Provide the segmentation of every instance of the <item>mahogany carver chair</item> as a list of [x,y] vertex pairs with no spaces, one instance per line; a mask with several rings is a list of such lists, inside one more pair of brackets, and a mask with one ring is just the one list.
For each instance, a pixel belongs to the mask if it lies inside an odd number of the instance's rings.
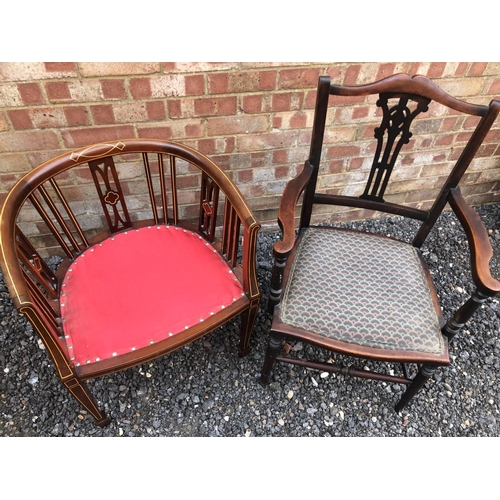
[[[450,363],[448,344],[481,305],[500,290],[500,283],[491,276],[489,266],[492,250],[487,232],[480,218],[462,197],[458,184],[476,154],[499,113],[500,102],[494,100],[487,106],[470,104],[453,98],[425,77],[397,74],[371,84],[359,86],[332,85],[329,77],[320,77],[318,87],[309,157],[300,173],[288,183],[283,194],[278,216],[283,238],[274,245],[275,262],[271,282],[269,310],[274,311],[269,342],[261,374],[261,384],[268,384],[275,361],[346,375],[407,385],[406,391],[396,406],[397,412],[403,408],[439,367]],[[399,194],[391,194],[391,174],[402,168],[398,155],[402,146],[412,139],[411,127],[429,134],[429,122],[416,123],[429,110],[434,118],[447,108],[455,119],[472,116],[479,122],[458,156],[455,149],[461,144],[453,144],[458,160],[448,168],[442,165],[435,166],[435,181],[442,181],[434,199],[425,206],[404,202]],[[471,274],[475,289],[470,298],[445,322],[431,276],[422,258],[420,249],[447,203],[451,207],[464,229],[470,250]],[[343,120],[337,134],[346,133],[347,117],[353,109],[329,106],[330,95],[339,106],[363,102],[374,107],[368,117],[378,114],[381,119],[370,133],[355,131],[364,141],[359,150],[369,157],[358,159],[357,185],[340,192],[325,186],[325,180],[338,178],[337,171],[318,177],[321,164],[327,171],[334,158],[336,130],[331,127],[334,115]],[[337,210],[356,210],[366,215],[377,213],[417,220],[419,228],[408,242],[373,233],[311,224],[315,208],[325,209],[324,205],[335,205]],[[291,352],[281,353],[283,339],[305,342],[320,352],[342,354],[353,362],[347,366],[331,361],[306,359]],[[295,212],[302,195],[300,223],[296,237]],[[402,364],[402,375],[395,374],[389,366]],[[362,370],[355,358],[370,361]],[[358,179],[365,165],[364,181]]]
[[[240,356],[249,353],[251,333],[260,297],[256,275],[256,238],[260,227],[241,193],[222,169],[204,155],[184,145],[159,140],[134,139],[108,144],[99,144],[67,153],[44,163],[25,175],[12,189],[5,200],[0,217],[1,265],[16,310],[27,317],[39,335],[52,359],[61,382],[102,427],[110,421],[93,397],[84,381],[141,364],[177,349],[203,336],[241,314]],[[57,270],[50,267],[50,255],[62,255]]]

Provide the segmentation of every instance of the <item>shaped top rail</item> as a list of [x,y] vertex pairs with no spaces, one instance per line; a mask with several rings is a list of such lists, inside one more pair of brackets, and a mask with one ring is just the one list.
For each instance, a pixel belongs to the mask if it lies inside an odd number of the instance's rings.
[[[355,96],[386,93],[416,94],[430,99],[457,111],[472,115],[481,116],[486,116],[489,106],[471,104],[460,100],[450,95],[440,88],[432,81],[426,77],[421,75],[416,75],[412,77],[404,73],[400,73],[370,84],[354,86],[345,86],[334,84],[330,84],[330,94],[344,96]],[[320,77],[325,79],[330,77]]]
[[153,139],[128,139],[110,143],[101,143],[62,154],[38,166],[21,178],[8,194],[0,215],[1,219],[5,217],[4,213],[10,210],[18,210],[29,195],[33,191],[49,179],[62,172],[74,167],[96,159],[123,154],[134,153],[160,153],[175,156],[197,166],[214,180],[230,200],[244,224],[250,226],[257,222],[239,190],[220,167],[207,157],[190,147],[183,144]]

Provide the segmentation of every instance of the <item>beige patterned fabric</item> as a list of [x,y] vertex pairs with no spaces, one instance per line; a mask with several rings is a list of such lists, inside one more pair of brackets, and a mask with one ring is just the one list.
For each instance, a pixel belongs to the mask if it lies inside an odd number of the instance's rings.
[[411,245],[387,238],[382,238],[374,235],[333,229],[307,228],[300,242],[280,308],[280,319],[282,323],[301,328],[326,337],[367,347],[439,354],[444,352],[444,343],[428,285],[417,251]]

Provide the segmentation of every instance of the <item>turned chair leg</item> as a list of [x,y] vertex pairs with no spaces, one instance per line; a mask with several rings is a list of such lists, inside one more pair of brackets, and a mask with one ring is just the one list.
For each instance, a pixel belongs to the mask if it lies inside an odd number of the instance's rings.
[[448,321],[442,330],[443,335],[447,336],[449,340],[452,340],[460,331],[467,322],[473,315],[479,307],[487,301],[488,297],[476,289],[471,296]]
[[418,391],[424,386],[428,379],[432,377],[436,371],[438,367],[430,365],[422,365],[417,374],[398,403],[395,408],[397,412],[401,411],[409,402]]
[[[464,303],[454,315],[445,325],[442,329],[442,333],[451,341],[454,336],[458,334],[461,329],[479,307],[484,304],[488,297],[476,289],[471,297]],[[433,376],[438,367],[430,365],[423,365],[415,377],[411,385],[409,386],[399,402],[396,406],[398,412],[404,408],[412,398],[424,385],[429,378]]]
[[249,309],[243,312],[241,316],[241,333],[240,331],[239,357],[243,357],[249,354],[250,348],[250,340],[256,317],[258,311],[259,299],[254,299],[253,303],[251,304]]
[[271,333],[265,359],[262,370],[261,375],[259,382],[263,385],[267,385],[269,382],[270,375],[278,354],[280,350],[282,342],[282,336]]
[[104,427],[109,424],[111,420],[107,417],[105,412],[99,409],[94,399],[90,393],[87,386],[76,378],[72,378],[69,380],[65,380],[64,385],[73,396],[81,405],[87,411],[92,415],[96,423],[100,427]]
[[281,257],[277,256],[274,263],[272,273],[268,303],[267,308],[268,312],[272,314],[276,305],[278,305],[281,299],[282,291],[282,286],[284,269],[287,261],[287,257]]

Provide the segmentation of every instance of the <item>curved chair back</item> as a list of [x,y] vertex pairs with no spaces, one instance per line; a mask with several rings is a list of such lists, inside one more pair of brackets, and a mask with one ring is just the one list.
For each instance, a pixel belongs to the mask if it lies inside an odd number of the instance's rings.
[[[224,171],[208,158],[191,148],[177,143],[148,139],[132,139],[94,145],[64,154],[44,163],[25,175],[8,194],[0,214],[0,241],[2,270],[16,308],[32,323],[53,359],[59,376],[65,385],[102,425],[108,420],[97,407],[83,384],[83,380],[139,364],[185,345],[239,314],[244,313],[239,350],[241,355],[248,353],[251,331],[260,296],[257,283],[255,263],[257,234],[260,227],[241,193]],[[82,258],[108,241],[118,241],[118,236],[149,227],[179,229],[204,241],[220,258],[241,288],[241,296],[195,324],[190,323],[180,331],[166,333],[140,349],[134,347],[134,333],[130,332],[131,352],[89,360],[86,364],[75,362],[73,340],[69,334],[64,311],[68,274]],[[120,298],[134,309],[142,304],[158,302],[152,309],[170,308],[163,293],[181,285],[180,280],[193,279],[193,286],[206,287],[205,296],[218,295],[217,283],[203,284],[195,265],[187,260],[189,254],[194,260],[205,259],[194,250],[192,254],[182,249],[175,254],[138,244],[139,250],[132,250],[129,243],[120,243],[111,259],[119,260],[132,251],[130,272],[145,273],[144,266],[155,267],[154,259],[176,258],[164,272],[175,274],[179,265],[187,271],[163,284],[154,283],[154,289],[140,290]],[[114,262],[103,262],[92,285],[97,289],[106,285],[106,276]],[[147,262],[136,269],[133,254],[140,251]],[[198,315],[197,304],[188,304],[187,309]],[[208,279],[219,280],[215,267]],[[178,246],[184,240],[169,238]],[[60,256],[56,265],[51,257]],[[134,290],[134,275],[129,283]],[[171,326],[165,325],[165,333]],[[213,264],[202,264],[206,268]]]

